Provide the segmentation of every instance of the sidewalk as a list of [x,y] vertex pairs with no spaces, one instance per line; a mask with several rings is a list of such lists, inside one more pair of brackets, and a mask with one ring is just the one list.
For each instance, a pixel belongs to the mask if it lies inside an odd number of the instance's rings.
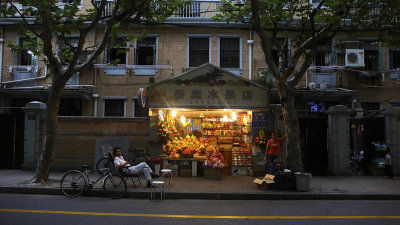
[[[224,176],[222,180],[217,181],[213,180],[206,180],[202,177],[172,177],[173,186],[167,189],[166,194],[166,199],[225,199],[248,200],[316,200],[321,199],[344,200],[400,200],[400,178],[396,177],[392,179],[380,177],[366,176],[355,176],[351,177],[333,176],[315,176],[311,178],[310,188],[310,192],[283,191],[273,190],[261,190],[252,182],[256,177],[242,176]],[[62,195],[59,188],[60,182],[63,172],[51,172],[50,177],[53,181],[46,184],[29,184],[28,182],[33,176],[33,171],[9,170],[0,170],[0,193],[48,194],[57,195]],[[131,198],[150,198],[150,190],[145,187],[145,182],[142,178],[142,184],[135,189],[130,181],[128,183],[128,193],[126,197]],[[104,196],[100,181],[89,194],[91,196]]]

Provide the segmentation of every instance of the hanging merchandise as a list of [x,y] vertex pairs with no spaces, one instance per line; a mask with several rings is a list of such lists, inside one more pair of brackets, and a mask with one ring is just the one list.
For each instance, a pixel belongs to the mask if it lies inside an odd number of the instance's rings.
[[362,136],[362,129],[363,131],[362,125],[359,124],[357,127],[357,134],[358,136]]

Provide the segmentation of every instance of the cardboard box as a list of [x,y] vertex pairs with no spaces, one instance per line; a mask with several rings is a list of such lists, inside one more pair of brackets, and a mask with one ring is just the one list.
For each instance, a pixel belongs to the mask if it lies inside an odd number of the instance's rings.
[[269,190],[273,188],[275,181],[273,180],[275,176],[268,174],[266,174],[263,179],[256,178],[253,182],[253,183],[257,184],[258,187],[263,190]]

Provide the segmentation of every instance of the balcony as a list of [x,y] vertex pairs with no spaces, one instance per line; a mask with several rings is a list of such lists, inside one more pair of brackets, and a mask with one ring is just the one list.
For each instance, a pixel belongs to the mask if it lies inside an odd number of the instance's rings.
[[[216,15],[219,10],[218,11],[218,6],[220,3],[220,1],[212,0],[208,0],[210,1],[194,1],[189,5],[183,7],[177,10],[171,17],[178,18],[210,18]],[[106,5],[103,16],[105,17],[111,15],[112,11],[113,1],[109,0]],[[97,1],[97,4],[100,4],[100,1]]]
[[[15,65],[13,66],[9,66],[8,69],[9,74],[13,76],[14,77],[13,81],[8,82],[8,83],[13,83],[14,88],[15,87],[29,87],[36,86],[37,84],[37,80],[40,73],[40,67],[36,66],[24,66],[20,65],[16,66]],[[3,83],[7,83],[7,82],[3,82]]]
[[154,76],[161,69],[169,70],[169,71],[172,76],[173,70],[171,65],[126,65],[118,64],[120,65],[99,64],[95,64],[95,69],[103,69],[106,75],[123,75],[130,74],[139,75]]

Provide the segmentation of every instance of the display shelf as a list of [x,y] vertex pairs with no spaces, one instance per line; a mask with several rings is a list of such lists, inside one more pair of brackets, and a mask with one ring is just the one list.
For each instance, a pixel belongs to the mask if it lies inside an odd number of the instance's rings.
[[207,129],[208,130],[236,130],[238,129],[230,128],[203,128],[203,130]]
[[232,166],[251,166],[252,164],[251,160],[252,158],[251,153],[246,145],[236,145],[232,147]]
[[209,135],[203,134],[203,136],[214,136],[227,137],[236,137],[238,136],[233,136],[219,135]]

